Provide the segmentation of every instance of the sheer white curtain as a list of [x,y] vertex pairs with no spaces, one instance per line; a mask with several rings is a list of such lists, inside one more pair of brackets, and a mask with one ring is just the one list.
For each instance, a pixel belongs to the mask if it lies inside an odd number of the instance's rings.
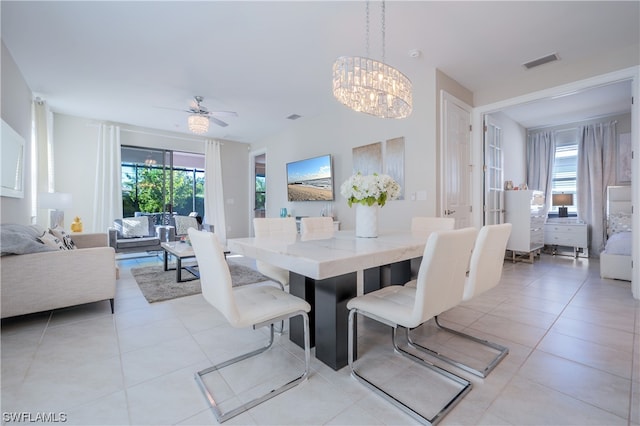
[[555,153],[555,138],[553,132],[546,131],[531,133],[528,138],[527,151],[527,184],[529,189],[543,191],[545,194],[545,214],[549,210],[551,203],[552,182]]
[[226,245],[226,225],[224,207],[224,199],[222,179],[221,154],[221,142],[208,139],[205,143],[205,173],[204,198],[205,215],[204,222],[214,226],[214,231],[222,245]]
[[33,104],[34,126],[34,149],[35,163],[36,167],[32,171],[32,215],[36,217],[36,222],[46,227],[49,220],[46,209],[37,210],[37,198],[40,193],[54,192],[53,170],[52,127],[52,114],[46,101],[38,98],[34,100]]
[[591,235],[589,251],[591,256],[598,257],[606,240],[606,186],[615,184],[615,154],[617,126],[615,121],[612,122],[581,126],[579,130],[577,174],[577,205],[579,218],[586,222],[590,229]]
[[93,232],[107,232],[108,228],[112,226],[115,219],[122,217],[121,165],[120,126],[100,124],[99,131],[95,181],[93,217],[92,224]]

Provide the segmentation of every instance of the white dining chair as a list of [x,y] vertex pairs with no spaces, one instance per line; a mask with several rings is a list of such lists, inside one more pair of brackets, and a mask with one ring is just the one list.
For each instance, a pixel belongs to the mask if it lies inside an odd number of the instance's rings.
[[[231,359],[197,372],[195,378],[210,405],[217,420],[223,422],[295,386],[305,380],[309,374],[310,354],[309,320],[307,315],[311,308],[307,302],[274,286],[242,286],[233,288],[231,277],[222,247],[215,234],[190,228],[188,233],[200,270],[200,279],[203,297],[224,316],[231,326],[238,328],[249,327],[256,329],[267,326],[270,328],[270,338],[266,346]],[[264,352],[272,346],[274,339],[274,324],[299,315],[303,317],[304,329],[304,346],[305,368],[300,376],[262,395],[245,402],[235,408],[222,412],[219,404],[205,383],[204,376]]]
[[305,217],[301,218],[301,227],[300,225],[301,240],[303,241],[319,239],[329,239],[333,237],[335,231],[333,219],[332,217],[324,216],[319,217]]
[[[496,225],[489,225],[482,227],[478,234],[471,257],[468,275],[465,282],[465,286],[461,301],[467,301],[494,287],[499,283],[502,273],[506,247],[512,228],[510,223]],[[478,369],[444,355],[441,350],[434,350],[416,342],[410,330],[407,330],[407,338],[411,345],[455,366],[483,378],[489,374],[510,351],[507,347],[440,325],[438,315],[434,319],[437,326],[446,331],[481,344],[493,350],[496,354],[485,367]],[[406,286],[414,286],[413,281]]]
[[[466,228],[458,230],[440,231],[432,233],[427,240],[419,273],[416,287],[394,285],[351,299],[346,306],[349,310],[348,353],[348,362],[354,378],[417,420],[422,423],[434,424],[441,420],[472,388],[471,382],[423,359],[398,344],[397,335],[397,327],[403,327],[409,329],[417,327],[434,317],[460,303],[464,290],[466,273],[477,232],[476,228]],[[451,383],[458,389],[452,397],[438,395],[438,400],[446,401],[433,416],[428,416],[420,412],[420,408],[412,407],[408,403],[393,395],[390,388],[385,389],[364,376],[355,367],[354,356],[355,315],[360,314],[387,325],[392,328],[392,343],[396,352],[416,362],[441,376],[445,382]],[[440,390],[432,388],[423,392],[436,392]],[[357,339],[363,340],[367,336]]]
[[[294,218],[290,217],[284,218],[253,218],[254,230],[254,235],[258,238],[262,237],[279,238],[285,240],[295,240],[297,236],[297,226]],[[256,260],[256,265],[259,272],[281,284],[283,290],[289,285],[289,271],[285,269],[275,266],[263,261]]]
[[[411,231],[414,236],[427,239],[431,233],[435,231],[450,230],[454,229],[455,225],[455,219],[450,217],[429,217],[418,216],[412,217],[411,226]],[[421,261],[421,257],[410,260],[411,274],[411,278],[415,279],[417,276]]]

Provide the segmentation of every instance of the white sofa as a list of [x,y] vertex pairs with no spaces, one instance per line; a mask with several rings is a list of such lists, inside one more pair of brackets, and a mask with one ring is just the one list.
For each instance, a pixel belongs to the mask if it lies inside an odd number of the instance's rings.
[[72,234],[71,238],[78,249],[72,250],[48,251],[25,254],[7,255],[0,257],[1,299],[1,318],[16,316],[104,300],[109,300],[113,314],[117,274],[114,249],[109,246],[106,232],[94,234]]

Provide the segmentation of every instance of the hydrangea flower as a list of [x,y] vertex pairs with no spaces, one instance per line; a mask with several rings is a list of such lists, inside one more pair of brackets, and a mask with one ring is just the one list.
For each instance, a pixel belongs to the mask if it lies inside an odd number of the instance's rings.
[[347,179],[341,186],[341,193],[347,200],[350,207],[355,203],[370,206],[377,204],[381,207],[385,205],[386,201],[396,199],[400,193],[400,186],[388,175],[383,174],[363,175],[359,172]]

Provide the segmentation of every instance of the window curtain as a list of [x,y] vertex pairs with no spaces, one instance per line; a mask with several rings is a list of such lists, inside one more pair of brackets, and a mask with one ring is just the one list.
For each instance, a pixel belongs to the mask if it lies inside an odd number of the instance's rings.
[[221,142],[212,140],[205,140],[205,166],[204,205],[205,215],[204,222],[214,226],[214,230],[222,246],[226,245],[226,225],[224,207],[224,199],[222,179],[221,154]]
[[112,226],[115,219],[122,218],[121,162],[120,126],[100,124],[99,128],[94,195],[92,228],[94,232],[107,232],[108,228]]
[[555,138],[553,132],[545,131],[547,132],[539,132],[530,134],[528,138],[527,151],[527,184],[529,189],[543,191],[545,195],[545,205],[544,214],[548,212],[551,205],[551,198],[553,169],[555,154]]
[[616,121],[603,123],[581,126],[579,130],[577,176],[577,202],[579,219],[585,221],[590,229],[590,256],[599,257],[606,240],[606,192],[607,186],[615,184],[616,135],[617,131]]
[[53,161],[52,138],[52,114],[46,101],[38,98],[33,101],[34,133],[34,153],[36,164],[35,170],[32,170],[32,195],[31,206],[32,214],[36,219],[36,223],[40,224],[44,226],[48,226],[49,220],[46,209],[37,210],[38,194],[52,192],[55,190],[53,177],[54,176]]

